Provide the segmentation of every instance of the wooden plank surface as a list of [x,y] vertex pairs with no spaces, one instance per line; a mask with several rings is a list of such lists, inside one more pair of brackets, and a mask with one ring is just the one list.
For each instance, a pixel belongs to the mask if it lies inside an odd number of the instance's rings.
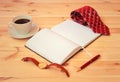
[[[120,82],[120,0],[67,0],[0,0],[0,82],[34,82],[32,81],[40,82],[44,81],[45,82],[57,82],[55,81],[71,82],[75,81],[76,82],[108,82],[106,81],[113,82]],[[88,51],[95,55],[97,54],[101,54],[101,55],[100,59],[93,63],[85,69],[79,72],[76,72],[79,66],[80,66],[85,62],[91,58],[87,55],[86,55],[85,51],[82,51],[78,53],[68,61],[67,60],[68,65],[64,67],[70,72],[70,78],[67,78],[64,73],[60,72],[61,71],[51,69],[49,70],[42,70],[38,68],[31,63],[26,63],[21,61],[22,57],[30,56],[36,58],[37,60],[49,63],[48,61],[37,55],[33,52],[24,47],[25,42],[29,39],[20,39],[22,40],[11,38],[8,32],[8,25],[12,19],[14,17],[23,14],[27,14],[32,16],[34,23],[35,23],[41,28],[50,28],[55,25],[65,20],[70,18],[70,12],[81,7],[87,5],[91,6],[96,9],[105,24],[109,26],[111,34],[110,36],[102,36],[95,41],[86,48]],[[18,51],[17,53],[15,52]]]

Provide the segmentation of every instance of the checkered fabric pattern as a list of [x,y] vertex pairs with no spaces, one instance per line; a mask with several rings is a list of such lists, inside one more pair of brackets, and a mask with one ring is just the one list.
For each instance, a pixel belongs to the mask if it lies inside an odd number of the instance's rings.
[[110,35],[109,28],[104,24],[100,18],[100,17],[96,11],[96,10],[89,6],[85,6],[83,7],[78,9],[71,12],[71,17],[74,21],[79,23],[83,25],[88,25],[95,33],[99,33],[105,35]]

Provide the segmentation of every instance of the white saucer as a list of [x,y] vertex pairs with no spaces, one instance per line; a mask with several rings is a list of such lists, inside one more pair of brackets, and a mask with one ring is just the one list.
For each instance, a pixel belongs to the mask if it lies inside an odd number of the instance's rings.
[[20,39],[27,38],[33,36],[37,31],[38,33],[39,28],[36,24],[32,24],[32,28],[30,32],[26,34],[22,34],[18,33],[15,29],[10,27],[8,30],[8,34],[9,33],[11,37]]

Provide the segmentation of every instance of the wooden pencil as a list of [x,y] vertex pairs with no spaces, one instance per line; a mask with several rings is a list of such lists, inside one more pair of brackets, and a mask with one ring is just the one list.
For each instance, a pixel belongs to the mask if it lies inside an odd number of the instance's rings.
[[101,56],[99,54],[95,56],[84,64],[77,70],[77,72],[85,68],[96,60]]

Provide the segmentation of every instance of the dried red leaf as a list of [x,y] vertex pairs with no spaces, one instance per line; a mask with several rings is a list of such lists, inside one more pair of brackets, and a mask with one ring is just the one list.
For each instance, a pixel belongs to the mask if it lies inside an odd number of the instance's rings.
[[62,72],[66,72],[64,73],[68,76],[66,77],[70,77],[69,72],[61,65],[56,63],[52,63],[48,65],[47,68],[49,68],[53,66],[54,66],[61,69]]
[[70,76],[67,70],[61,65],[56,63],[52,63],[48,65],[47,64],[43,62],[39,62],[35,59],[31,57],[25,57],[20,60],[27,62],[28,61],[30,61],[34,63],[34,64],[42,69],[47,69],[53,66],[54,66],[61,69],[62,72],[66,72],[64,73],[68,76],[66,77],[70,77]]
[[25,57],[21,60],[26,62],[29,61],[33,62],[37,67],[39,64],[39,62],[35,59],[31,57]]

